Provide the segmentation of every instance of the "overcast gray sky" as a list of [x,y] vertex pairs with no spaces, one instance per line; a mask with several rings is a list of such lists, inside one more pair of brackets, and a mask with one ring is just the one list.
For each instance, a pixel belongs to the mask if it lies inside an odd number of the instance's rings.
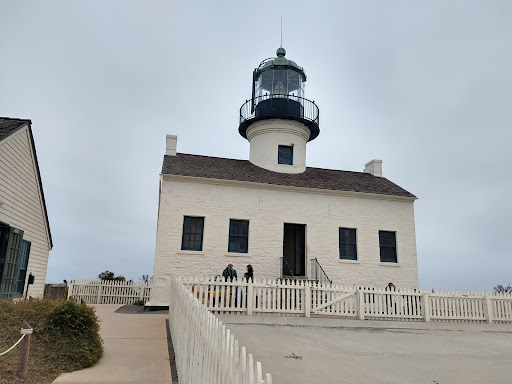
[[152,272],[156,232],[159,175],[167,134],[177,134],[179,152],[248,159],[249,145],[237,132],[239,106],[251,95],[251,71],[266,57],[274,56],[279,43],[280,17],[284,18],[284,45],[288,57],[304,67],[308,76],[305,96],[320,105],[321,136],[308,145],[308,166],[360,171],[370,158],[384,159],[384,176],[420,197],[415,206],[420,287],[489,289],[498,283],[512,283],[512,175],[511,127],[512,119],[512,1],[263,1],[253,2],[231,1],[0,1],[0,115],[32,119],[54,244],[50,257],[47,282],[76,278],[93,278],[105,268],[133,279]]

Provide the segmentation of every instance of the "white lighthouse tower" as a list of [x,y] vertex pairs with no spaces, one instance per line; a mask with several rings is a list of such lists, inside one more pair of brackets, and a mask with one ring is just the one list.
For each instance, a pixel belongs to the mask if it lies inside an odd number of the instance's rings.
[[255,165],[268,170],[283,173],[303,173],[306,169],[306,143],[319,136],[319,109],[315,103],[304,98],[304,90],[306,79],[306,75],[302,67],[285,57],[286,53],[285,49],[281,47],[276,51],[277,57],[264,60],[253,73],[252,98],[242,105],[240,113],[239,133],[250,142],[250,162]]

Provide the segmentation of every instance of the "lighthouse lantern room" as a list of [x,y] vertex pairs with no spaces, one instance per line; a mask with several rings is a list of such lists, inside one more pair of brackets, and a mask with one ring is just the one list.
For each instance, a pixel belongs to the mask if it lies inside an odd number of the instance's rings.
[[319,109],[317,105],[304,97],[304,92],[306,77],[304,69],[285,57],[286,53],[285,49],[281,47],[276,51],[277,57],[264,60],[253,72],[252,97],[243,104],[240,110],[240,118],[239,133],[250,142],[250,160],[253,164],[269,170],[285,173],[300,173],[306,171],[306,143],[316,138],[319,134]]

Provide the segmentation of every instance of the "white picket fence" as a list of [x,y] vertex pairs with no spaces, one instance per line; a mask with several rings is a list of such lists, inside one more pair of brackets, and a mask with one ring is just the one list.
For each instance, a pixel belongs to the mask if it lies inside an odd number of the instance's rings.
[[512,323],[512,294],[499,294],[479,292],[440,291],[435,293],[416,289],[384,289],[365,287],[346,287],[300,280],[257,280],[253,282],[238,281],[224,282],[219,278],[185,278],[180,280],[191,293],[207,308],[215,313],[244,314],[270,314],[292,316],[334,316],[346,318],[403,320],[410,321],[454,321]]
[[145,303],[149,300],[151,289],[151,285],[141,283],[137,283],[129,281],[118,281],[112,280],[108,281],[79,279],[80,280],[72,280],[68,288],[68,298],[72,298],[90,304],[132,304],[137,301],[142,301]]
[[200,302],[175,277],[171,277],[171,284],[169,308],[169,324],[176,360],[176,365],[180,384],[195,384],[199,383],[218,384],[272,384],[272,376],[267,372],[263,377],[261,362],[254,363],[253,355],[247,354],[245,346],[240,347],[238,342],[231,333],[207,308],[204,304]]

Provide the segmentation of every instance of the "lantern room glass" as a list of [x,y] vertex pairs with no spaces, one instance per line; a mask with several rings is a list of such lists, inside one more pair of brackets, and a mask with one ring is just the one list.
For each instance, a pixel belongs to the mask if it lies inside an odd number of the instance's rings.
[[304,97],[304,91],[305,83],[302,79],[302,76],[296,71],[288,69],[271,69],[261,73],[256,81],[255,88],[255,95],[256,97],[255,104],[262,100],[275,97],[297,97],[301,98]]

